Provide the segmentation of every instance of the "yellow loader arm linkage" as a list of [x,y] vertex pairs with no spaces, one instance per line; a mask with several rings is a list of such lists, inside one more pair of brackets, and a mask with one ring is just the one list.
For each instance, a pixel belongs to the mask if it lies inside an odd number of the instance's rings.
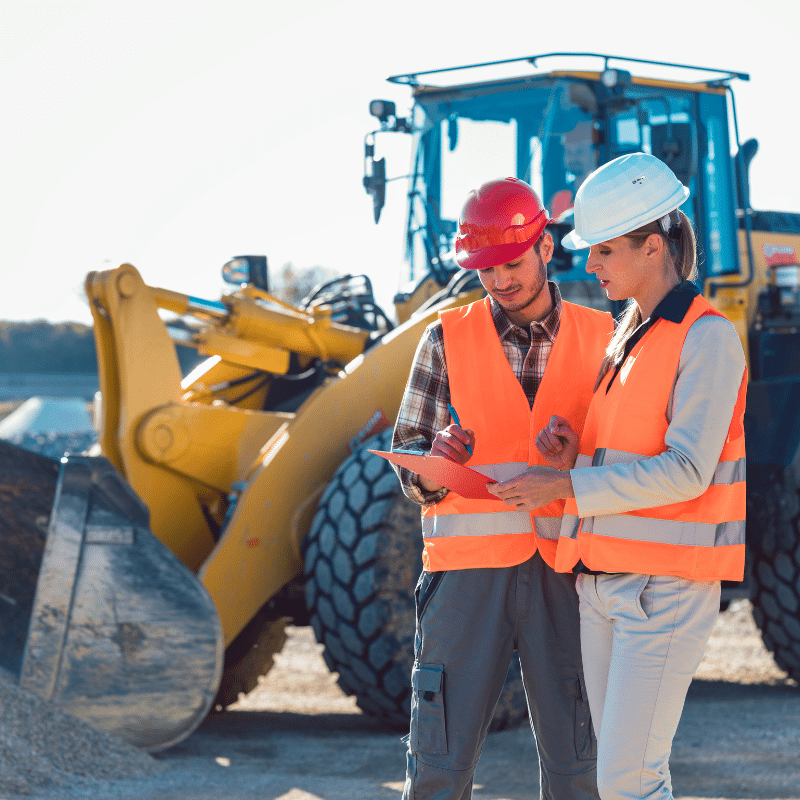
[[[412,358],[423,329],[440,309],[477,299],[481,292],[463,292],[408,320],[369,348],[369,331],[335,323],[324,305],[306,310],[286,306],[249,285],[215,303],[147,286],[133,266],[88,275],[85,285],[94,318],[101,391],[99,437],[101,456],[70,456],[62,461],[20,674],[20,684],[82,718],[148,749],[161,749],[186,737],[202,720],[225,682],[224,651],[245,628],[262,625],[268,601],[303,569],[300,549],[323,491],[347,455],[350,441],[361,438],[376,416],[390,423],[396,415]],[[279,376],[301,375],[309,363],[317,371],[314,383],[290,411],[263,411],[268,382]],[[161,308],[195,319],[188,339],[208,359],[183,380],[172,336],[158,312]],[[237,394],[230,387],[251,386],[256,374],[256,390]]]
[[[267,309],[246,298],[230,296],[227,305],[206,303],[203,307],[185,295],[147,287],[133,266],[124,265],[113,271],[89,274],[85,285],[94,318],[101,396],[99,441],[103,452],[150,507],[152,532],[196,573],[215,546],[214,529],[221,525],[231,485],[246,478],[262,447],[291,416],[239,408],[225,403],[185,402],[175,347],[157,311],[162,308],[182,313],[195,311],[212,322],[200,330],[196,345],[201,352],[218,355],[231,367],[255,368],[279,374],[289,369],[289,351],[348,360],[362,352],[367,332],[330,325],[323,327],[294,311]],[[280,348],[273,343],[285,335],[285,346]],[[225,631],[228,642],[236,632]]]

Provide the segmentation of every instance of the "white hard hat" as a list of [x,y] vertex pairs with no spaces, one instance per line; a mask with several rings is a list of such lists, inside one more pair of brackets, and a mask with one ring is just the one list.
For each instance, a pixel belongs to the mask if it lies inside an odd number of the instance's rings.
[[689,197],[689,189],[682,184],[667,165],[654,156],[641,152],[621,156],[600,167],[588,176],[577,191],[574,204],[574,229],[562,239],[563,246],[570,250],[583,249],[628,233],[667,214],[680,206]]

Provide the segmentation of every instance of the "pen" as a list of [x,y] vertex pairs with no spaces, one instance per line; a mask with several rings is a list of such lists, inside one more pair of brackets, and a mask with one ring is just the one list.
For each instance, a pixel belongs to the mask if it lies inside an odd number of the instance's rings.
[[[448,402],[448,409],[453,421],[456,425],[461,426],[461,424],[457,413],[454,407]],[[467,443],[466,448],[469,454],[472,455],[473,451],[470,445]]]

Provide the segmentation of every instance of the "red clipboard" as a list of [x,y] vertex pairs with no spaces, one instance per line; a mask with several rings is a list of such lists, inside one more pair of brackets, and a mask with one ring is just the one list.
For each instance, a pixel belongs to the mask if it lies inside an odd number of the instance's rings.
[[390,452],[371,450],[368,451],[410,470],[443,486],[465,498],[498,500],[496,496],[488,492],[486,486],[492,479],[475,470],[443,457],[429,456],[403,451]]

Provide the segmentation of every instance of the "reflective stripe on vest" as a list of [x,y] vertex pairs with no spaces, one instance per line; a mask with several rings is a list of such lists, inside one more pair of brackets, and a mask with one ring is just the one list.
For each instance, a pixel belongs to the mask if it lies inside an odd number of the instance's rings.
[[[511,534],[532,534],[533,529],[529,512],[512,511],[500,501],[471,501],[455,496],[443,508],[441,504],[424,508],[422,515],[423,538],[469,536],[493,536]],[[485,464],[473,469],[500,483],[519,474],[527,468],[527,462],[508,462],[499,464]]]
[[423,538],[469,536],[490,536],[510,534],[532,534],[531,518],[528,512],[508,511],[501,513],[478,513],[423,516],[422,521]]
[[[451,402],[458,411],[462,426],[475,432],[476,444],[468,466],[498,481],[516,476],[532,464],[545,464],[533,442],[554,412],[568,418],[574,430],[582,431],[596,375],[614,325],[609,314],[563,302],[560,328],[549,357],[547,366],[531,410],[524,392],[505,355],[495,329],[488,297],[471,305],[441,312]],[[426,571],[511,566],[527,560],[539,549],[546,561],[553,567],[564,501],[558,501],[531,513],[514,511],[499,500],[471,500],[450,492],[441,502],[423,508],[422,519],[424,545],[423,564]]]
[[[709,487],[696,498],[651,508],[579,519],[576,501],[570,497],[564,509],[555,569],[568,572],[581,558],[588,568],[602,571],[677,575],[698,580],[742,580],[744,568],[745,494],[746,463],[742,422],[748,377],[744,374],[725,444]],[[632,463],[664,452],[664,439],[668,425],[666,411],[671,398],[683,344],[690,327],[700,317],[709,314],[724,316],[698,295],[680,325],[659,319],[632,351],[607,395],[605,391],[612,374],[605,376],[592,401],[575,468]]]
[[[745,498],[745,487],[746,459],[742,457],[731,460],[721,460],[716,467],[707,491],[698,498],[648,509],[629,511],[630,515],[650,518],[692,520],[702,523],[709,522],[725,522],[743,519]],[[630,463],[649,458],[645,455],[604,448],[597,448],[592,459],[591,466],[605,466]],[[584,524],[584,530],[589,531],[588,527]],[[725,450],[721,457],[725,458]]]
[[[737,483],[746,479],[746,458],[742,457],[731,461],[721,461],[717,466],[710,485]],[[591,461],[591,466],[613,465],[619,463],[630,463],[647,458],[647,455],[630,453],[623,451],[606,448],[597,448]]]
[[659,542],[672,545],[687,545],[699,547],[712,547],[744,544],[744,528],[742,520],[719,523],[703,523],[695,522],[688,524],[684,521],[664,519],[648,519],[645,525],[641,518],[629,515],[611,515],[607,517],[586,518],[581,526],[581,533],[609,536],[632,541],[642,541]]
[[[577,539],[581,520],[577,512],[577,506],[575,498],[567,498],[560,528],[556,564],[556,571],[570,571],[577,563],[580,557],[577,547]],[[592,457],[580,452],[577,457],[573,468],[577,469],[592,466]],[[592,432],[585,427],[583,441],[582,439],[579,446],[584,447],[584,441],[588,441]]]

